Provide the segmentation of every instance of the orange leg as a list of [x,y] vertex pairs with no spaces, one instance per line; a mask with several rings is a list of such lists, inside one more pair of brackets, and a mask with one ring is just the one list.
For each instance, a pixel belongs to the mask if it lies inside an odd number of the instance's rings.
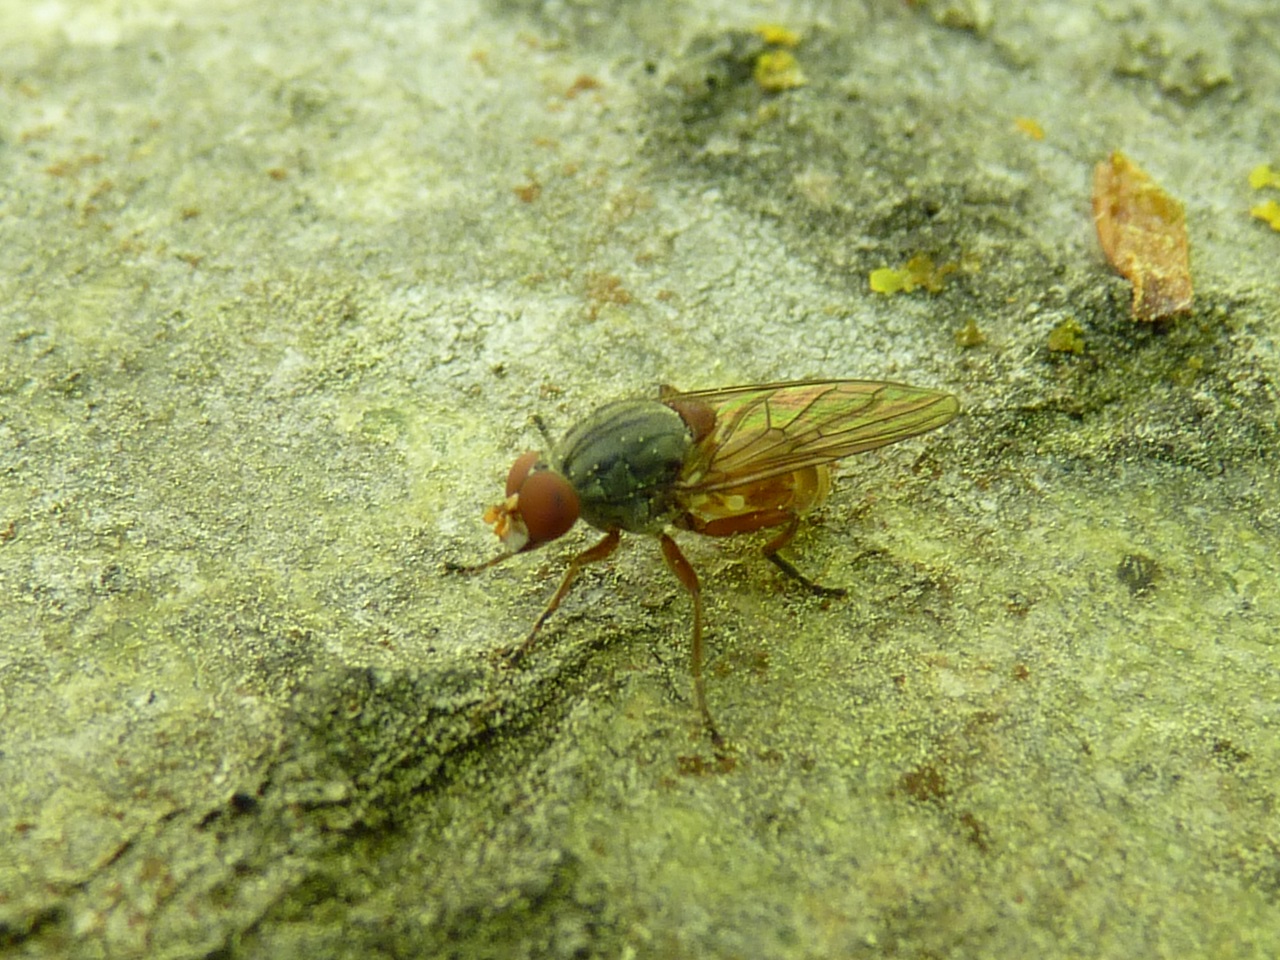
[[573,558],[565,572],[560,585],[534,623],[528,635],[520,645],[507,654],[511,662],[516,662],[531,649],[539,631],[547,619],[558,607],[582,568],[588,564],[604,560],[614,552],[620,541],[620,532],[616,529],[608,531],[603,539]]
[[803,575],[787,560],[779,555],[778,551],[784,547],[792,540],[798,529],[800,519],[799,515],[792,515],[790,521],[784,530],[762,548],[763,555],[778,567],[783,573],[799,582],[816,594],[824,596],[845,596],[847,591],[841,588],[833,588],[820,585]]
[[696,702],[706,729],[714,746],[718,748],[724,745],[716,728],[707,704],[703,672],[702,621],[702,605],[699,580],[696,572],[688,562],[673,539],[665,533],[660,533],[659,538],[666,563],[691,596],[693,607],[693,631],[691,668],[693,677]]

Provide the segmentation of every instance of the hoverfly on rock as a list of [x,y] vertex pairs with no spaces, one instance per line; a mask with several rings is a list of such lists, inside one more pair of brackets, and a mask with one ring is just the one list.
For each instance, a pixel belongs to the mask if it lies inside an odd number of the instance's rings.
[[561,603],[582,568],[612,555],[623,531],[657,536],[667,565],[691,597],[693,608],[691,665],[697,708],[714,743],[720,742],[707,702],[703,676],[702,605],[699,578],[668,531],[681,528],[717,538],[769,528],[782,528],[763,548],[763,554],[786,574],[818,593],[843,594],[811,582],[777,552],[793,539],[802,516],[822,502],[829,490],[834,461],[930,431],[950,421],[960,409],[956,398],[944,392],[888,382],[855,380],[814,380],[684,392],[663,386],[657,399],[624,400],[605,405],[569,431],[549,453],[525,452],[510,467],[504,500],[483,514],[507,549],[477,571],[561,537],[581,518],[605,536],[571,560],[559,585],[523,642],[509,653],[514,660],[528,652],[545,622]]

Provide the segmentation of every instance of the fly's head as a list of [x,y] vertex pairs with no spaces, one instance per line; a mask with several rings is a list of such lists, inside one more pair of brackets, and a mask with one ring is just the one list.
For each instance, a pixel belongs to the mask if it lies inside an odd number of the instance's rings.
[[488,508],[484,515],[485,522],[491,525],[509,555],[534,549],[563,535],[574,525],[579,515],[579,498],[573,487],[565,477],[542,462],[540,451],[527,451],[516,460],[508,475],[504,501]]

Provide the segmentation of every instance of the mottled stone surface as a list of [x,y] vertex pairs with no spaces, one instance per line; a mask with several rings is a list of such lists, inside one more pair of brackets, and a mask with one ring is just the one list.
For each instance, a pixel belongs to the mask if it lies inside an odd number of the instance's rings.
[[[1273,3],[712,2],[0,2],[0,953],[25,958],[612,957],[1273,957],[1280,953],[1280,861],[1275,823],[1280,767],[1280,497],[1277,402],[1280,237],[1250,215],[1249,169],[1277,157],[1280,19]],[[480,518],[516,453],[540,442],[531,413],[558,434],[600,403],[670,383],[687,388],[814,377],[882,377],[955,391],[967,412],[939,432],[844,463],[834,494],[787,552],[799,569],[850,596],[816,600],[758,558],[758,540],[681,538],[707,594],[708,698],[731,749],[718,757],[700,733],[687,671],[690,604],[649,538],[633,538],[575,588],[519,670],[502,669],[488,654],[523,637],[585,533],[474,577],[448,571],[497,549]],[[1128,288],[1098,251],[1089,204],[1089,171],[1122,149],[1186,206],[1196,311],[1155,327],[1130,320]],[[755,80],[763,20],[798,31],[796,86],[770,94]],[[873,295],[867,276],[925,254],[940,268],[934,289]],[[1071,322],[1072,349],[1050,349],[1050,334]]]

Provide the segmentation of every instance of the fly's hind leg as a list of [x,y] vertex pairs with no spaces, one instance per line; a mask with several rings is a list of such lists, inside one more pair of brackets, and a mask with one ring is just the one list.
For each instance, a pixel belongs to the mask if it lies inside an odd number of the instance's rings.
[[816,595],[832,597],[845,596],[847,591],[841,588],[826,587],[815,582],[803,574],[790,562],[777,552],[791,542],[799,527],[800,517],[793,514],[790,520],[780,534],[768,542],[762,549],[763,555],[786,575],[796,580]]
[[674,540],[667,533],[660,533],[659,537],[664,558],[668,566],[691,596],[693,607],[693,626],[691,664],[696,702],[705,728],[714,746],[719,749],[724,743],[716,727],[707,705],[705,683],[703,674],[702,617],[702,604],[699,579],[696,572],[688,562]]
[[571,560],[558,588],[533,624],[532,628],[523,642],[516,647],[501,652],[512,663],[516,662],[531,649],[542,626],[559,605],[571,587],[581,569],[586,565],[606,559],[614,552],[620,541],[620,532],[616,529],[610,531],[596,544],[580,553]]

